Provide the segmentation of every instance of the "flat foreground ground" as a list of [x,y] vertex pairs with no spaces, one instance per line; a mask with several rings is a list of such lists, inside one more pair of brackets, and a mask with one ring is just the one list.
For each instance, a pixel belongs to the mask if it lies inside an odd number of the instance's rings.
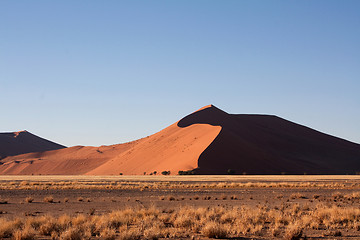
[[[130,210],[138,219],[132,218],[125,223],[112,224],[108,223],[93,227],[100,229],[88,231],[81,228],[77,229],[80,238],[103,239],[150,239],[165,238],[180,239],[234,238],[241,239],[300,239],[306,237],[310,239],[360,239],[360,176],[308,176],[303,176],[0,176],[0,206],[1,220],[8,223],[22,219],[23,223],[14,228],[12,233],[8,233],[0,227],[0,239],[6,239],[24,235],[28,232],[35,239],[78,239],[70,236],[75,225],[73,221],[81,216],[91,222],[97,217],[114,219],[114,211],[121,215]],[[26,219],[55,219],[64,218],[63,214],[70,218],[62,231],[58,228],[48,232],[42,229],[40,225],[26,223]]]

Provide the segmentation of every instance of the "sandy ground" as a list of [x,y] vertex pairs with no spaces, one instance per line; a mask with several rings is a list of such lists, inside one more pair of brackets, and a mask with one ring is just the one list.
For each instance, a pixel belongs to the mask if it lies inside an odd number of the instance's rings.
[[[325,183],[329,184],[344,183],[350,185],[354,183],[360,183],[360,176],[346,176],[340,175],[332,176],[259,176],[252,176],[0,176],[0,184],[19,182],[48,182],[55,183],[65,181],[70,182],[100,184],[105,185],[99,189],[46,189],[42,190],[32,189],[0,189],[0,199],[7,201],[7,204],[0,204],[0,210],[4,213],[0,216],[8,218],[16,216],[49,214],[54,215],[86,213],[94,211],[99,214],[129,207],[148,207],[153,206],[167,208],[174,208],[180,206],[236,206],[266,204],[272,206],[276,206],[285,203],[294,203],[314,205],[322,201],[328,201],[336,193],[349,194],[358,191],[357,187],[334,187],[330,189],[314,188],[280,188],[252,187],[224,189],[220,188],[206,188],[174,189],[170,187],[161,189],[146,189],[142,188],[128,189],[106,189],[106,184],[115,182],[143,183],[166,182],[171,186],[180,182],[186,184],[203,184],[222,183],[226,184],[237,183],[274,183],[278,182],[285,183]],[[54,203],[44,202],[44,197],[53,196]],[[291,195],[297,193],[304,197],[292,199]],[[26,203],[27,196],[35,199],[32,203]],[[319,195],[319,199],[314,199],[314,195]],[[358,206],[358,203],[350,203],[354,206]],[[171,196],[176,200],[168,200]],[[344,202],[338,204],[345,205],[348,203]],[[210,199],[204,200],[205,196]]]
[[[104,189],[100,190],[78,189],[54,190],[0,190],[1,198],[9,203],[0,205],[0,211],[3,211],[2,217],[10,218],[15,216],[38,215],[52,214],[56,216],[66,214],[72,215],[80,213],[87,214],[94,210],[99,214],[127,208],[146,207],[154,206],[166,209],[182,206],[207,207],[212,206],[248,206],[267,205],[272,207],[284,204],[297,203],[302,204],[315,205],[320,202],[331,202],[327,200],[335,193],[349,194],[355,190],[343,189],[328,189],[324,190],[314,189],[263,189],[203,189],[199,190],[185,189],[176,190],[172,189],[164,190],[108,190]],[[360,206],[358,202],[352,203],[341,202],[337,205],[342,206],[350,205],[356,207]],[[44,198],[51,195],[54,199],[54,203],[50,203],[44,202]],[[292,199],[291,194],[299,193],[304,197]],[[26,203],[25,199],[30,196],[35,200],[31,203]],[[320,199],[314,199],[314,195],[319,195]],[[209,201],[203,199],[206,198],[210,197]],[[63,200],[68,198],[68,203]],[[169,200],[172,196],[175,200]]]

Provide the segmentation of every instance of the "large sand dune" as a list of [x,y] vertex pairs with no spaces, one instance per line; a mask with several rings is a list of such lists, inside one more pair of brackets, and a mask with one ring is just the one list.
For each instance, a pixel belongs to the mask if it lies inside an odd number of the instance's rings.
[[227,174],[229,170],[239,174],[245,173],[250,174],[353,174],[360,172],[360,145],[310,129],[275,116],[267,115],[229,114],[213,106],[209,105],[185,117],[179,121],[155,134],[129,143],[97,147],[85,147],[79,146],[63,149],[12,156],[1,160],[0,174],[86,174],[90,175],[129,174],[135,174],[140,175],[155,172],[170,171],[174,174],[181,170],[183,171],[195,169],[198,174]]
[[230,168],[241,175],[242,173],[253,174],[355,174],[360,171],[360,145],[335,137],[320,132],[275,116],[269,115],[229,114],[213,106],[189,115],[177,123],[181,127],[188,127],[194,124],[203,123],[222,127],[222,129],[216,138],[210,145],[201,155],[199,159],[199,173],[214,174],[225,174]]

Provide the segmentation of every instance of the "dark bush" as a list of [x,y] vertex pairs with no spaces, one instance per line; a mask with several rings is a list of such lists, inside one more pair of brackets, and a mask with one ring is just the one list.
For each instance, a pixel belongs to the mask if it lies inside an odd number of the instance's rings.
[[164,175],[170,175],[170,171],[162,171],[161,174]]
[[195,175],[196,174],[195,170],[190,170],[186,171],[178,171],[178,175]]

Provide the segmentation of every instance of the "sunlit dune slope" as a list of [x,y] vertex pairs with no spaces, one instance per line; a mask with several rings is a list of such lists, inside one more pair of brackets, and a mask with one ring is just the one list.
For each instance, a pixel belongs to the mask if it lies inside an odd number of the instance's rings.
[[87,174],[91,175],[126,174],[141,174],[155,172],[169,171],[173,174],[177,174],[180,170],[184,171],[194,169],[198,167],[198,159],[201,153],[205,150],[218,134],[221,130],[221,126],[212,126],[208,124],[194,124],[186,128],[178,127],[176,123],[149,137],[127,143],[109,146],[95,147],[86,147],[78,146],[60,150],[26,154],[10,157],[1,160],[0,171],[1,174]]
[[217,126],[213,126],[206,124],[195,124],[186,128],[181,128],[174,124],[167,128],[149,137],[140,140],[131,148],[102,165],[88,173],[97,175],[110,174],[117,174],[121,173],[128,174],[140,174],[153,172],[170,171],[176,173],[181,170],[191,170],[198,167],[198,159],[200,155],[213,140],[220,131],[221,127]]
[[0,174],[60,174],[64,175],[69,174],[84,174],[93,169],[99,166],[115,156],[130,148],[135,142],[110,146],[94,147],[88,147],[78,146],[57,150],[42,152],[32,153],[9,157],[6,158],[1,161],[2,165],[0,165]]

